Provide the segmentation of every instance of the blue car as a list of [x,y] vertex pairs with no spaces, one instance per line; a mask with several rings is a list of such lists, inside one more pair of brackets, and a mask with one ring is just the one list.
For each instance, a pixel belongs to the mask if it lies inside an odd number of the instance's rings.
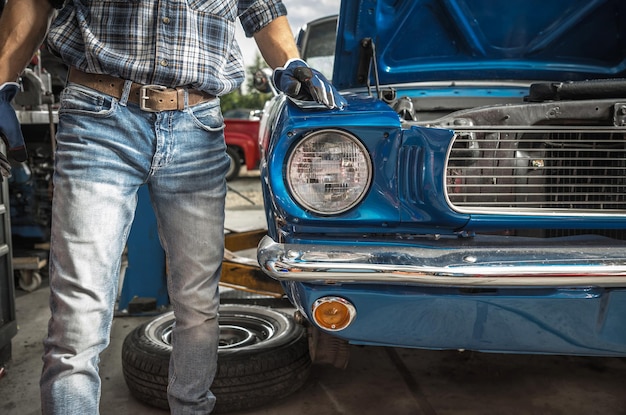
[[338,16],[311,22],[300,34],[301,53],[311,66],[325,72],[349,103],[342,109],[328,109],[278,95],[267,105],[261,127],[261,177],[269,232],[257,249],[262,270],[279,281],[311,333],[313,356],[344,366],[341,344],[473,350],[486,352],[626,356],[626,18],[626,2],[619,0],[343,0]]

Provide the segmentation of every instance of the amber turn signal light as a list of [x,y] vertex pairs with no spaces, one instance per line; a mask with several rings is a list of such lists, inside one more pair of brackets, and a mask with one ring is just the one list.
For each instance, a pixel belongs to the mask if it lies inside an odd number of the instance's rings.
[[345,299],[340,297],[322,297],[314,302],[312,309],[312,313],[315,323],[325,330],[336,331],[342,330],[349,326],[356,316],[356,309],[352,303]]

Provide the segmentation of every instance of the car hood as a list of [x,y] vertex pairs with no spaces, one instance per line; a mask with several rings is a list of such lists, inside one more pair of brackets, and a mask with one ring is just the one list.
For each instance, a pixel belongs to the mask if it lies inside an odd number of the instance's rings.
[[[340,9],[333,77],[333,83],[340,89],[354,88],[375,82],[374,68],[382,85],[412,82],[468,80],[527,80],[570,81],[603,78],[620,78],[626,75],[626,1],[620,0],[343,0]],[[368,58],[371,50],[376,62]]]

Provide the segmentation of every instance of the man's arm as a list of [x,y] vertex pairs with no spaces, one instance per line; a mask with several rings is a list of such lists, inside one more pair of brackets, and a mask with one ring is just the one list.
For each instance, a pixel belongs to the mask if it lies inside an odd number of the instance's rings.
[[[48,0],[8,0],[0,18],[0,137],[4,142],[12,158],[18,161],[25,161],[27,157],[26,150],[20,124],[11,103],[18,91],[19,85],[15,82],[24,69],[31,60],[35,52],[44,39],[55,12],[53,7]],[[0,179],[10,175],[11,165],[4,153],[0,152]]]
[[253,35],[261,53],[267,64],[273,69],[282,66],[290,59],[299,58],[299,53],[295,42],[294,37],[287,19],[284,15],[277,18]]
[[43,42],[52,19],[55,14],[55,10],[48,0],[8,0],[0,18],[0,85],[6,82],[15,82],[21,73],[31,60],[37,49]]

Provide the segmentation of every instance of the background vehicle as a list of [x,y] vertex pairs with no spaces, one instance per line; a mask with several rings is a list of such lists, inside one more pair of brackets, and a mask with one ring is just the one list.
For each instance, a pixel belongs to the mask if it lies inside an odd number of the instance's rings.
[[259,168],[260,155],[258,139],[258,134],[260,123],[260,115],[247,118],[229,118],[227,113],[224,118],[225,126],[224,134],[227,147],[227,153],[231,160],[231,164],[227,174],[226,179],[230,181],[238,177],[241,171],[241,167],[245,165],[248,170],[255,170]]
[[[488,2],[468,0],[376,1],[344,0],[341,5],[335,45],[330,45],[320,30],[329,20],[312,22],[303,33],[305,57],[332,64],[332,81],[349,102],[343,110],[329,110],[278,96],[266,108],[261,128],[261,173],[269,235],[259,244],[258,257],[263,270],[282,283],[287,295],[311,327],[312,339],[332,337],[353,344],[545,354],[626,355],[626,233],[626,114],[626,54],[623,47],[625,3],[613,0]],[[333,348],[313,343],[313,352],[342,365]],[[334,50],[333,56],[305,52]],[[320,38],[321,45],[306,44]]]
[[253,109],[243,108],[234,109],[228,110],[223,112],[223,117],[226,119],[237,119],[260,120],[262,115],[262,111]]

